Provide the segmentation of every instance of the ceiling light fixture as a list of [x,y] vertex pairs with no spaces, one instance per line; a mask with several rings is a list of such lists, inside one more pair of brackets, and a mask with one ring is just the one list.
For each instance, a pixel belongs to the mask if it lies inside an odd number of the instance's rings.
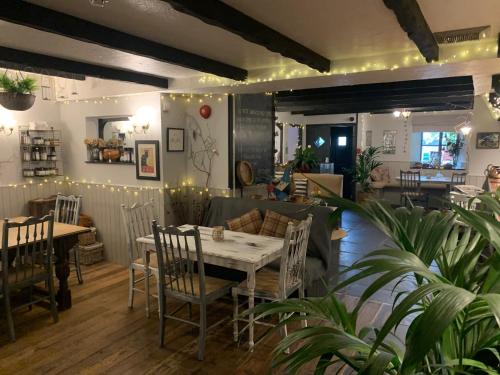
[[154,116],[154,111],[151,107],[143,106],[138,109],[135,115],[129,118],[130,122],[130,126],[127,131],[131,135],[132,131],[138,134],[146,134],[149,129],[151,122]]
[[408,110],[405,109],[401,110],[394,110],[393,112],[393,116],[397,118],[402,118],[406,120],[411,116],[411,112]]
[[97,7],[103,8],[104,6],[110,2],[110,0],[89,0],[90,5]]

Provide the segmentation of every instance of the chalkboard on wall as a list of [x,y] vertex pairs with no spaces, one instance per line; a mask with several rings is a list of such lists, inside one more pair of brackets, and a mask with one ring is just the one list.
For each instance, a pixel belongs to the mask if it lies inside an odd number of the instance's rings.
[[272,96],[263,94],[242,94],[240,95],[235,95],[234,108],[234,156],[233,169],[236,161],[248,161],[252,166],[255,183],[269,183],[274,173],[274,118],[275,116]]

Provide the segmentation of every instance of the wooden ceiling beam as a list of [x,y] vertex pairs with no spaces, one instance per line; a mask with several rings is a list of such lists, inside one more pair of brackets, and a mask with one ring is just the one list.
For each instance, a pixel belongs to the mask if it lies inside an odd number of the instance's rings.
[[[392,113],[396,108],[392,107],[374,106],[366,104],[368,105],[362,106],[355,105],[348,107],[339,107],[321,108],[299,111],[292,111],[291,114],[300,114],[308,116],[317,115],[330,115],[337,114],[360,113]],[[473,108],[473,101],[466,100],[450,103],[436,103],[419,106],[418,103],[412,106],[404,107],[412,112],[436,111],[451,110],[465,110]]]
[[423,55],[427,62],[438,61],[439,59],[439,46],[423,15],[421,10],[416,0],[384,0],[385,5],[394,12],[401,27],[408,35],[408,36],[416,45],[422,55]]
[[81,81],[85,80],[85,75],[80,74],[70,73],[60,71],[52,69],[42,68],[32,66],[21,63],[17,63],[6,61],[0,61],[0,67],[6,69],[15,70],[30,73],[40,74],[48,76],[52,76]]
[[166,78],[133,71],[114,68],[86,63],[25,51],[4,47],[0,47],[0,60],[15,64],[19,64],[24,66],[42,70],[48,69],[71,74],[90,76],[98,78],[144,84],[166,89],[168,88],[168,79]]
[[249,74],[246,70],[175,48],[113,29],[53,10],[18,0],[0,0],[0,19],[9,22],[55,34],[85,42],[96,44],[105,47],[118,50],[195,70],[212,74],[219,76],[241,81],[245,80]]
[[301,44],[219,0],[162,0],[168,3],[176,10],[199,19],[208,24],[218,27],[235,34],[250,42],[263,46],[269,50],[280,54],[321,72],[326,72],[330,71],[331,61],[327,58],[315,52]]

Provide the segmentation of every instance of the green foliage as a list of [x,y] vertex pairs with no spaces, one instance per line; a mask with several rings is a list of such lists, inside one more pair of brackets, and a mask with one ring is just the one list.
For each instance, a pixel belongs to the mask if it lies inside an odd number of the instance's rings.
[[371,172],[376,168],[382,165],[382,162],[378,161],[377,158],[382,152],[382,147],[374,147],[370,146],[360,153],[357,158],[355,167],[352,172],[354,182],[359,183],[361,187],[361,191],[366,192],[371,192]]
[[30,77],[25,78],[21,76],[21,78],[18,77],[14,78],[10,78],[5,72],[0,78],[0,88],[7,92],[22,94],[32,94],[37,88],[35,79]]
[[[286,368],[291,374],[298,373],[307,364],[315,360],[317,374],[323,374],[329,366],[347,367],[361,374],[498,374],[500,368],[500,224],[494,216],[500,214],[500,190],[496,195],[485,194],[478,197],[484,207],[483,211],[470,211],[454,205],[451,212],[434,211],[427,213],[421,208],[393,208],[380,202],[371,201],[362,206],[337,196],[323,197],[330,205],[353,210],[369,220],[393,240],[395,247],[375,250],[346,270],[351,275],[324,298],[291,299],[276,303],[259,305],[255,310],[260,317],[281,313],[287,318],[280,324],[287,324],[306,318],[310,326],[296,330],[283,339],[275,349],[272,364],[273,368]],[[392,312],[380,329],[356,326],[358,313],[372,295],[389,284],[394,285],[395,297]],[[336,298],[336,292],[358,281],[369,277],[374,278],[362,295],[352,311]],[[393,334],[404,319],[412,320],[403,343],[397,342]],[[289,347],[292,353],[284,354]]]
[[294,159],[291,164],[293,170],[301,172],[308,172],[315,167],[319,166],[319,160],[312,148],[308,147],[304,149],[302,147],[298,147],[295,152]]

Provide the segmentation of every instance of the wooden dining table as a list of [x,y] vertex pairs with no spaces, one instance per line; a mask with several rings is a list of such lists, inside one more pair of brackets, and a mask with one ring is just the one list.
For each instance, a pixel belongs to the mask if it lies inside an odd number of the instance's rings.
[[[248,305],[251,310],[254,306],[254,296],[256,281],[256,272],[263,267],[267,265],[280,257],[284,242],[284,240],[279,238],[224,230],[224,240],[215,242],[212,238],[212,232],[213,228],[198,226],[200,233],[204,263],[241,271],[245,272],[247,276],[248,300]],[[141,244],[144,252],[156,252],[153,235],[150,236],[138,238],[137,242]],[[249,314],[249,347],[252,349],[254,345],[254,314]],[[193,225],[184,225],[178,228],[186,230],[193,228]],[[191,252],[194,256],[196,251],[194,246],[189,246]],[[143,259],[147,260],[150,257],[145,254]],[[238,337],[239,332],[234,332],[234,337]],[[148,265],[146,261],[146,270]]]
[[[69,252],[78,243],[78,235],[90,231],[90,228],[67,224],[54,222],[53,233],[53,243],[55,259],[55,275],[59,282],[59,286],[56,296],[59,310],[65,310],[71,308],[72,304],[71,297],[71,291],[68,284],[68,278],[70,274],[69,259]],[[16,237],[18,231],[14,228],[9,229],[9,248],[14,248],[17,244]],[[21,217],[10,218],[9,221],[20,222],[24,222],[28,217],[19,216]],[[3,231],[3,220],[0,229],[0,244],[2,243]]]

